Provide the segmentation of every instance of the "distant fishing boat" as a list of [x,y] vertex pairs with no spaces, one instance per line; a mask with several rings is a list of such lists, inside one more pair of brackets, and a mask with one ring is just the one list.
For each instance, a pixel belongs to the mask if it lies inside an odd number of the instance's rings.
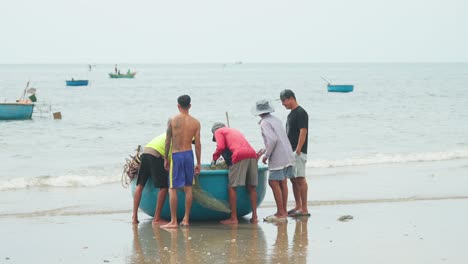
[[136,74],[136,72],[128,72],[125,74],[113,73],[109,73],[110,78],[134,78],[134,77]]
[[73,80],[66,80],[66,86],[87,86],[89,82],[88,80],[77,80],[71,79]]
[[354,89],[354,85],[348,84],[333,84],[327,79],[323,77],[320,77],[327,82],[327,88],[328,92],[339,92],[343,93],[352,92]]
[[327,84],[328,92],[343,92],[341,93],[351,92],[353,91],[354,85],[347,85],[343,84],[341,85]]
[[[197,177],[197,182],[193,187],[193,196],[194,198],[191,210],[190,220],[221,220],[226,219],[230,216],[229,212],[218,210],[214,207],[221,207],[217,204],[224,204],[228,210],[228,170],[208,170],[205,165]],[[157,197],[159,189],[154,187],[151,177],[150,176],[143,190],[140,205],[140,209],[150,216],[154,216]],[[249,195],[245,187],[236,187],[237,197],[237,213],[240,218],[252,212]],[[258,171],[258,184],[256,188],[257,192],[257,206],[259,206],[265,197],[267,182],[267,167],[263,166],[259,166]],[[177,215],[180,221],[183,218],[185,210],[185,193],[182,191],[177,191],[178,201]],[[170,220],[170,216],[169,197],[167,197],[161,213],[162,219]],[[136,179],[131,182],[131,190],[133,196],[136,188]],[[196,199],[200,197],[203,199]]]
[[0,120],[20,120],[31,119],[34,107],[34,103],[0,103]]

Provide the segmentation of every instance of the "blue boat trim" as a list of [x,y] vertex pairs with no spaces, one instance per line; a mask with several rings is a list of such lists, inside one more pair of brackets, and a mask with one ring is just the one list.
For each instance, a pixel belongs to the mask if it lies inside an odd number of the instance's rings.
[[87,81],[89,80],[66,80],[66,85],[69,86],[87,86],[89,82]]
[[[228,170],[202,170],[197,177],[201,189],[212,197],[220,201],[228,204],[228,192],[227,188],[228,182]],[[213,210],[204,207],[194,199],[191,210],[190,220],[197,221],[222,220],[228,218],[231,214]],[[154,216],[157,197],[159,189],[154,187],[151,176],[146,183],[142,193],[140,205],[141,210],[150,216]],[[237,198],[237,211],[239,218],[252,212],[250,200],[246,187],[240,186],[236,188]],[[258,184],[256,188],[257,192],[257,207],[261,204],[266,194],[267,180],[267,172],[268,168],[264,166],[259,166],[258,171]],[[185,211],[185,193],[182,191],[177,191],[178,204],[177,215],[179,222],[183,218]],[[166,200],[162,209],[161,217],[166,220],[170,220],[169,196]],[[133,197],[136,187],[136,180],[131,181],[131,192]],[[210,165],[202,165],[205,167]]]
[[348,92],[352,92],[354,89],[354,85],[339,85],[327,84],[328,92],[344,92],[342,93]]
[[34,104],[11,103],[10,103],[0,103],[0,120],[20,120],[31,119],[34,107]]

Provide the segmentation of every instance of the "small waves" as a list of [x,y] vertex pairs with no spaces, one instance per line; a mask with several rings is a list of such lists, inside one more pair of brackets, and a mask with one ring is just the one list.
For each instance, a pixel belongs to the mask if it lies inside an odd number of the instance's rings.
[[402,154],[377,154],[373,156],[361,157],[357,157],[341,159],[331,160],[311,160],[307,162],[307,167],[314,168],[342,167],[353,166],[361,166],[379,164],[404,163],[415,162],[444,161],[457,159],[468,158],[468,149],[463,150],[458,150],[439,152],[406,153]]
[[84,187],[101,185],[103,184],[119,182],[120,180],[120,176],[111,175],[113,176],[42,176],[26,178],[26,177],[0,181],[0,191],[10,190],[15,189],[22,189],[36,187]]

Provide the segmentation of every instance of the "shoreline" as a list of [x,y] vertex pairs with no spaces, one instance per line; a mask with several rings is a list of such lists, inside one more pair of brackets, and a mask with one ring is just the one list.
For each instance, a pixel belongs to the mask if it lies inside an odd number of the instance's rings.
[[[136,264],[152,262],[216,263],[249,261],[249,263],[334,263],[339,262],[368,263],[464,263],[468,258],[468,253],[464,248],[468,240],[468,231],[465,227],[465,223],[468,218],[468,203],[464,200],[454,199],[420,200],[410,202],[343,204],[333,204],[312,207],[310,218],[289,218],[287,223],[268,223],[260,221],[257,225],[248,223],[248,216],[242,218],[238,225],[223,225],[216,222],[192,222],[189,227],[179,227],[173,230],[167,230],[151,224],[152,217],[142,215],[140,225],[131,225],[131,212],[118,212],[111,214],[52,215],[41,217],[0,217],[0,223],[3,227],[0,233],[2,237],[0,263],[30,263],[34,261],[42,263],[132,263]],[[273,213],[275,208],[263,207],[258,209],[261,216]],[[337,220],[344,215],[350,215],[355,218],[346,222]],[[28,248],[28,254],[24,254],[24,248]]]

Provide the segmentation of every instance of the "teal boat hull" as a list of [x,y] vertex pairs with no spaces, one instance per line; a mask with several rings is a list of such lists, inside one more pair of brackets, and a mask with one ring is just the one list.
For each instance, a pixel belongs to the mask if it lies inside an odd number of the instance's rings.
[[66,86],[87,86],[89,82],[87,81],[89,80],[66,80]]
[[354,90],[354,85],[335,85],[329,84],[327,88],[328,88],[328,92],[340,92],[344,93],[351,92]]
[[[228,204],[228,193],[227,189],[228,181],[228,170],[202,170],[198,176],[198,181],[202,190],[211,196],[227,204]],[[194,221],[199,221],[222,220],[227,218],[231,215],[228,213],[217,211],[204,207],[194,199],[191,210],[190,219]],[[154,217],[156,202],[159,189],[154,187],[151,177],[147,181],[143,190],[140,205],[140,209],[147,214]],[[236,188],[237,196],[237,213],[240,218],[252,212],[249,194],[244,186],[240,186]],[[257,192],[257,207],[261,204],[266,194],[267,178],[267,167],[259,166],[258,173],[258,184],[256,188]],[[177,215],[179,222],[183,218],[185,211],[185,192],[177,190],[178,202]],[[169,194],[162,209],[161,217],[166,220],[170,220]],[[136,179],[131,182],[131,192],[133,197],[136,187]]]
[[0,120],[20,120],[31,119],[34,107],[34,104],[9,103],[0,103]]

